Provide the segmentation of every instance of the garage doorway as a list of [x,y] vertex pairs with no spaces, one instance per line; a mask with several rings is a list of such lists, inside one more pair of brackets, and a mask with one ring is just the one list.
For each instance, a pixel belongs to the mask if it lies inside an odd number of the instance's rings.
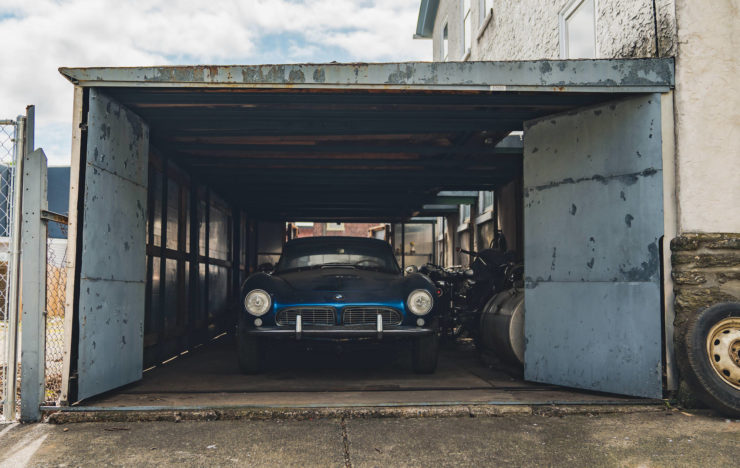
[[[81,401],[141,379],[144,369],[157,365],[159,377],[141,382],[143,393],[156,393],[150,382],[188,382],[193,368],[210,368],[197,360],[198,349],[207,348],[223,362],[238,305],[239,284],[263,263],[274,262],[286,237],[285,222],[381,222],[388,225],[392,239],[432,231],[429,245],[410,252],[402,239],[401,261],[455,256],[437,248],[446,236],[466,237],[445,223],[437,230],[441,194],[452,192],[498,192],[501,228],[509,231],[525,262],[527,308],[535,319],[526,321],[528,344],[524,375],[527,380],[629,395],[660,397],[662,393],[662,339],[659,260],[654,258],[663,224],[661,192],[660,101],[672,85],[672,62],[664,60],[529,62],[528,63],[315,65],[266,67],[72,70],[63,71],[77,85],[78,109],[84,124],[76,137],[81,141],[73,200],[77,230],[69,233],[76,246],[74,309],[66,386],[68,401]],[[380,373],[396,382],[366,381],[360,390],[341,376],[324,380],[325,389],[342,382],[346,391],[364,393],[388,384],[417,391],[488,391],[492,388],[539,388],[514,377],[497,369],[466,369],[465,349],[451,350],[448,373],[423,385],[395,374],[393,364]],[[592,253],[572,235],[604,222],[620,215],[624,226]],[[621,331],[585,343],[573,338],[592,331],[602,315]],[[523,155],[496,147],[512,131],[524,131]],[[611,382],[594,372],[610,355],[624,364]],[[244,388],[274,388],[254,378]],[[614,308],[594,307],[604,297]],[[228,378],[221,390],[236,393]],[[603,345],[608,355],[589,353]],[[625,201],[630,207],[628,224],[623,213]],[[629,166],[637,157],[646,167]],[[106,210],[113,199],[121,209]],[[601,292],[606,281],[616,290]],[[599,198],[605,185],[610,198]],[[111,272],[114,259],[121,267]]]

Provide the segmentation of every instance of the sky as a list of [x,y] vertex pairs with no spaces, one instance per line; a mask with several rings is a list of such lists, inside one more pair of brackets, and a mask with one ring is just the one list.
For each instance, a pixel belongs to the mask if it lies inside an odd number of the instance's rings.
[[431,61],[432,47],[428,40],[413,40],[420,0],[62,0],[0,0],[0,119],[12,118],[25,112],[26,105],[36,105],[36,147],[43,148],[51,165],[68,165],[70,157],[72,104],[73,86],[57,72],[58,67],[179,65],[196,64],[253,64],[372,61]]

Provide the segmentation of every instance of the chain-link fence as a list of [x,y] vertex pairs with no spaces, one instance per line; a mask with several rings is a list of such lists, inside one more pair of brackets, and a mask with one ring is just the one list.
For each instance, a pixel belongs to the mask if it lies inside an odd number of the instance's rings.
[[[64,238],[50,236],[47,240],[47,265],[46,340],[45,399],[47,405],[58,404],[61,388],[65,337],[64,326],[66,295],[66,262],[67,242],[66,238],[67,224],[58,224]],[[51,229],[55,222],[49,222],[49,234],[56,230]]]
[[[12,226],[13,191],[16,145],[18,138],[18,127],[16,121],[8,120],[0,120],[0,390],[3,403],[8,396],[5,393],[5,382],[10,366],[19,364],[9,362],[10,351],[8,345],[10,329],[8,312],[10,284],[11,279],[9,270]],[[17,397],[17,393],[9,398]]]

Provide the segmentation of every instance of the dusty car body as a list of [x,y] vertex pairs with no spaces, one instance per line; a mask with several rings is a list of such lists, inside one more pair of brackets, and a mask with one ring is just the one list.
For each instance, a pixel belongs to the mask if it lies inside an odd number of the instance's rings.
[[266,339],[373,340],[381,343],[388,340],[405,339],[413,341],[413,368],[418,373],[432,373],[436,368],[438,349],[438,318],[434,284],[424,275],[417,273],[402,274],[388,242],[370,238],[335,237],[294,239],[286,243],[279,261],[272,272],[258,272],[248,277],[241,289],[242,306],[237,332],[239,362],[243,373],[254,373],[260,371],[263,364],[260,353]]

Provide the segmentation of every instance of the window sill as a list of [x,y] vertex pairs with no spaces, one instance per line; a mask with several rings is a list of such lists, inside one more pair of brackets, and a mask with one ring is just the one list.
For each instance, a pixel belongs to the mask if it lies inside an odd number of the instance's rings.
[[491,209],[489,209],[483,213],[478,215],[475,220],[476,224],[481,224],[485,222],[489,221],[493,219],[493,213]]
[[469,226],[469,219],[464,223],[462,224],[457,227],[457,232],[459,233],[468,230]]
[[491,8],[488,12],[480,27],[479,27],[476,40],[479,41],[482,37],[492,19],[493,15],[493,9]]

